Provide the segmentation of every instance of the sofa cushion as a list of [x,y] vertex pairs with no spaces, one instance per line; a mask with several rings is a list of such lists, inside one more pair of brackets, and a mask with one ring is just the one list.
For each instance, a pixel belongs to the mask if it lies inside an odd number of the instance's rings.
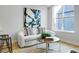
[[32,40],[32,41],[25,42],[26,47],[27,46],[32,46],[40,43],[42,43],[36,40]]
[[39,35],[33,35],[25,36],[24,38],[25,42],[28,41],[37,39],[41,37],[41,34],[37,34]]

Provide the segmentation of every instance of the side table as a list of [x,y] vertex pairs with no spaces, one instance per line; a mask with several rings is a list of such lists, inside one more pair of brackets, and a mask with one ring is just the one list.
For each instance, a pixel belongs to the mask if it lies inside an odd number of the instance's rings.
[[10,38],[8,34],[3,34],[1,35],[0,36],[0,41],[2,42],[1,45],[3,46],[0,46],[1,49],[0,50],[4,49],[3,48],[4,43],[6,40],[6,45],[10,53],[12,53],[12,43],[11,36]]

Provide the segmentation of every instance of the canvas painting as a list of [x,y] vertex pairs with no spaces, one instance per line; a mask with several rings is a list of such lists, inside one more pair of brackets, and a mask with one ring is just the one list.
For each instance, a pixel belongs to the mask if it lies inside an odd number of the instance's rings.
[[40,10],[28,8],[24,8],[24,27],[36,27],[36,28],[40,27],[41,14]]

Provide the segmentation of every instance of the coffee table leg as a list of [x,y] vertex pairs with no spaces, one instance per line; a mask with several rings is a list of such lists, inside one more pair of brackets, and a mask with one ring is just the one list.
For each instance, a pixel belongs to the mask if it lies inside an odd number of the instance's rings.
[[51,46],[48,44],[48,49],[51,49],[49,47]]
[[49,45],[50,44],[46,43],[46,53],[48,53]]

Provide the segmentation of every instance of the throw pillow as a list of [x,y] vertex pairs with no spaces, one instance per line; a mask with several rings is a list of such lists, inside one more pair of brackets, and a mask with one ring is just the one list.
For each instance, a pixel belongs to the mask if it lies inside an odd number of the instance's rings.
[[25,26],[24,31],[24,36],[27,36],[28,34],[27,28]]
[[38,30],[38,34],[45,32],[45,28],[39,27]]
[[28,35],[32,35],[32,28],[28,27],[27,29]]

